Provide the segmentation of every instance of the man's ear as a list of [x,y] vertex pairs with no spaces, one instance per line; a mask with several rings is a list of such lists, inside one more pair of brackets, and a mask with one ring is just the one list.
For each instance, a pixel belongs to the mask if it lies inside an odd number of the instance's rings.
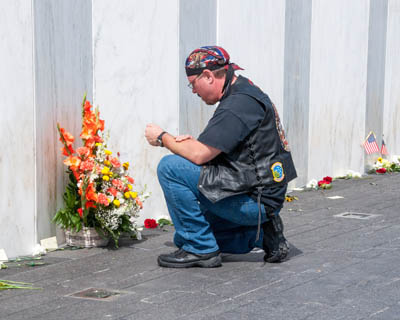
[[213,72],[207,69],[203,71],[204,74],[208,83],[212,84],[214,81],[214,77],[215,79]]

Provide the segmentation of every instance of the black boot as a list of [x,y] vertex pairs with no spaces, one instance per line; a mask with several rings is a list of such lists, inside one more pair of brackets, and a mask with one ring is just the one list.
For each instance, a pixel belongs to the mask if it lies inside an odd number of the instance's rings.
[[289,252],[289,244],[285,238],[283,234],[283,223],[280,216],[273,216],[269,221],[265,222],[262,226],[264,234],[263,237],[263,248],[265,252],[264,260],[265,262],[274,263],[282,262],[287,256]]
[[181,248],[174,252],[167,254],[161,254],[158,258],[158,264],[163,267],[178,268],[201,267],[210,268],[217,267],[221,267],[221,256],[219,250],[211,253],[205,254],[196,254],[188,252]]

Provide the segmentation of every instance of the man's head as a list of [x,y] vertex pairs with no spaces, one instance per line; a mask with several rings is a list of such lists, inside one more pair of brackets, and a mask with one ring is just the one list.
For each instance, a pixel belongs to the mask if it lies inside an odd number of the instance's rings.
[[228,70],[244,70],[235,64],[230,62],[229,54],[223,48],[216,46],[206,46],[193,50],[186,60],[185,67],[189,83],[189,87],[192,89],[193,93],[197,93],[206,103],[212,105],[219,101],[227,84],[226,81],[226,75]]

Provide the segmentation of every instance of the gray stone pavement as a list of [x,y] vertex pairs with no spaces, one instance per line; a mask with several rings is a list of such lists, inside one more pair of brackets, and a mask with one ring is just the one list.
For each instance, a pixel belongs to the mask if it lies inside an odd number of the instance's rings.
[[[43,266],[0,269],[0,278],[33,283],[42,290],[14,290],[0,291],[0,320],[33,319],[207,319],[400,319],[400,200],[399,196],[400,174],[374,176],[358,179],[333,181],[333,189],[324,191],[302,191],[292,192],[300,199],[286,204],[281,214],[286,226],[285,234],[291,245],[290,259],[280,264],[263,264],[263,251],[254,251],[245,255],[224,255],[223,267],[215,269],[192,268],[184,270],[159,268],[156,262],[157,254],[174,250],[172,242],[173,230],[145,230],[143,241],[126,241],[119,250],[94,248],[90,249],[56,251],[45,255]],[[121,294],[110,299],[98,300],[77,298],[70,295],[88,288],[114,290]],[[378,215],[368,219],[354,219],[334,216],[345,212],[365,213]],[[341,199],[328,199],[332,196],[341,196]]]

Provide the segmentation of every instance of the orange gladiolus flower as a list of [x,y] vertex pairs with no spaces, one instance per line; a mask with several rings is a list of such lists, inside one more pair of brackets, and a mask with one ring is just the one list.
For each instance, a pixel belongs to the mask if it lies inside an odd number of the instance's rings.
[[75,171],[73,171],[73,174],[76,180],[79,181],[80,177],[79,173]]
[[85,207],[86,205],[86,209],[92,208],[96,208],[96,206],[93,201],[87,201]]
[[65,165],[69,166],[72,171],[77,171],[81,162],[81,159],[78,157],[74,156],[70,156],[63,161]]
[[[72,144],[74,141],[74,137],[68,132],[63,128],[60,128],[60,132],[62,136],[62,139],[60,136],[60,141],[64,143],[65,140],[66,145],[68,146],[72,145]],[[64,139],[64,141],[62,140]]]
[[82,219],[83,217],[83,209],[82,208],[78,208],[77,211],[79,214]]
[[73,154],[74,152],[73,147],[72,149],[72,145],[69,145],[67,148],[69,149],[64,148],[66,147],[61,148],[62,154],[66,156],[69,156]]
[[96,202],[98,201],[98,197],[95,191],[96,191],[93,185],[93,183],[90,183],[87,188],[86,191],[86,199],[90,201],[92,201],[91,200]]

